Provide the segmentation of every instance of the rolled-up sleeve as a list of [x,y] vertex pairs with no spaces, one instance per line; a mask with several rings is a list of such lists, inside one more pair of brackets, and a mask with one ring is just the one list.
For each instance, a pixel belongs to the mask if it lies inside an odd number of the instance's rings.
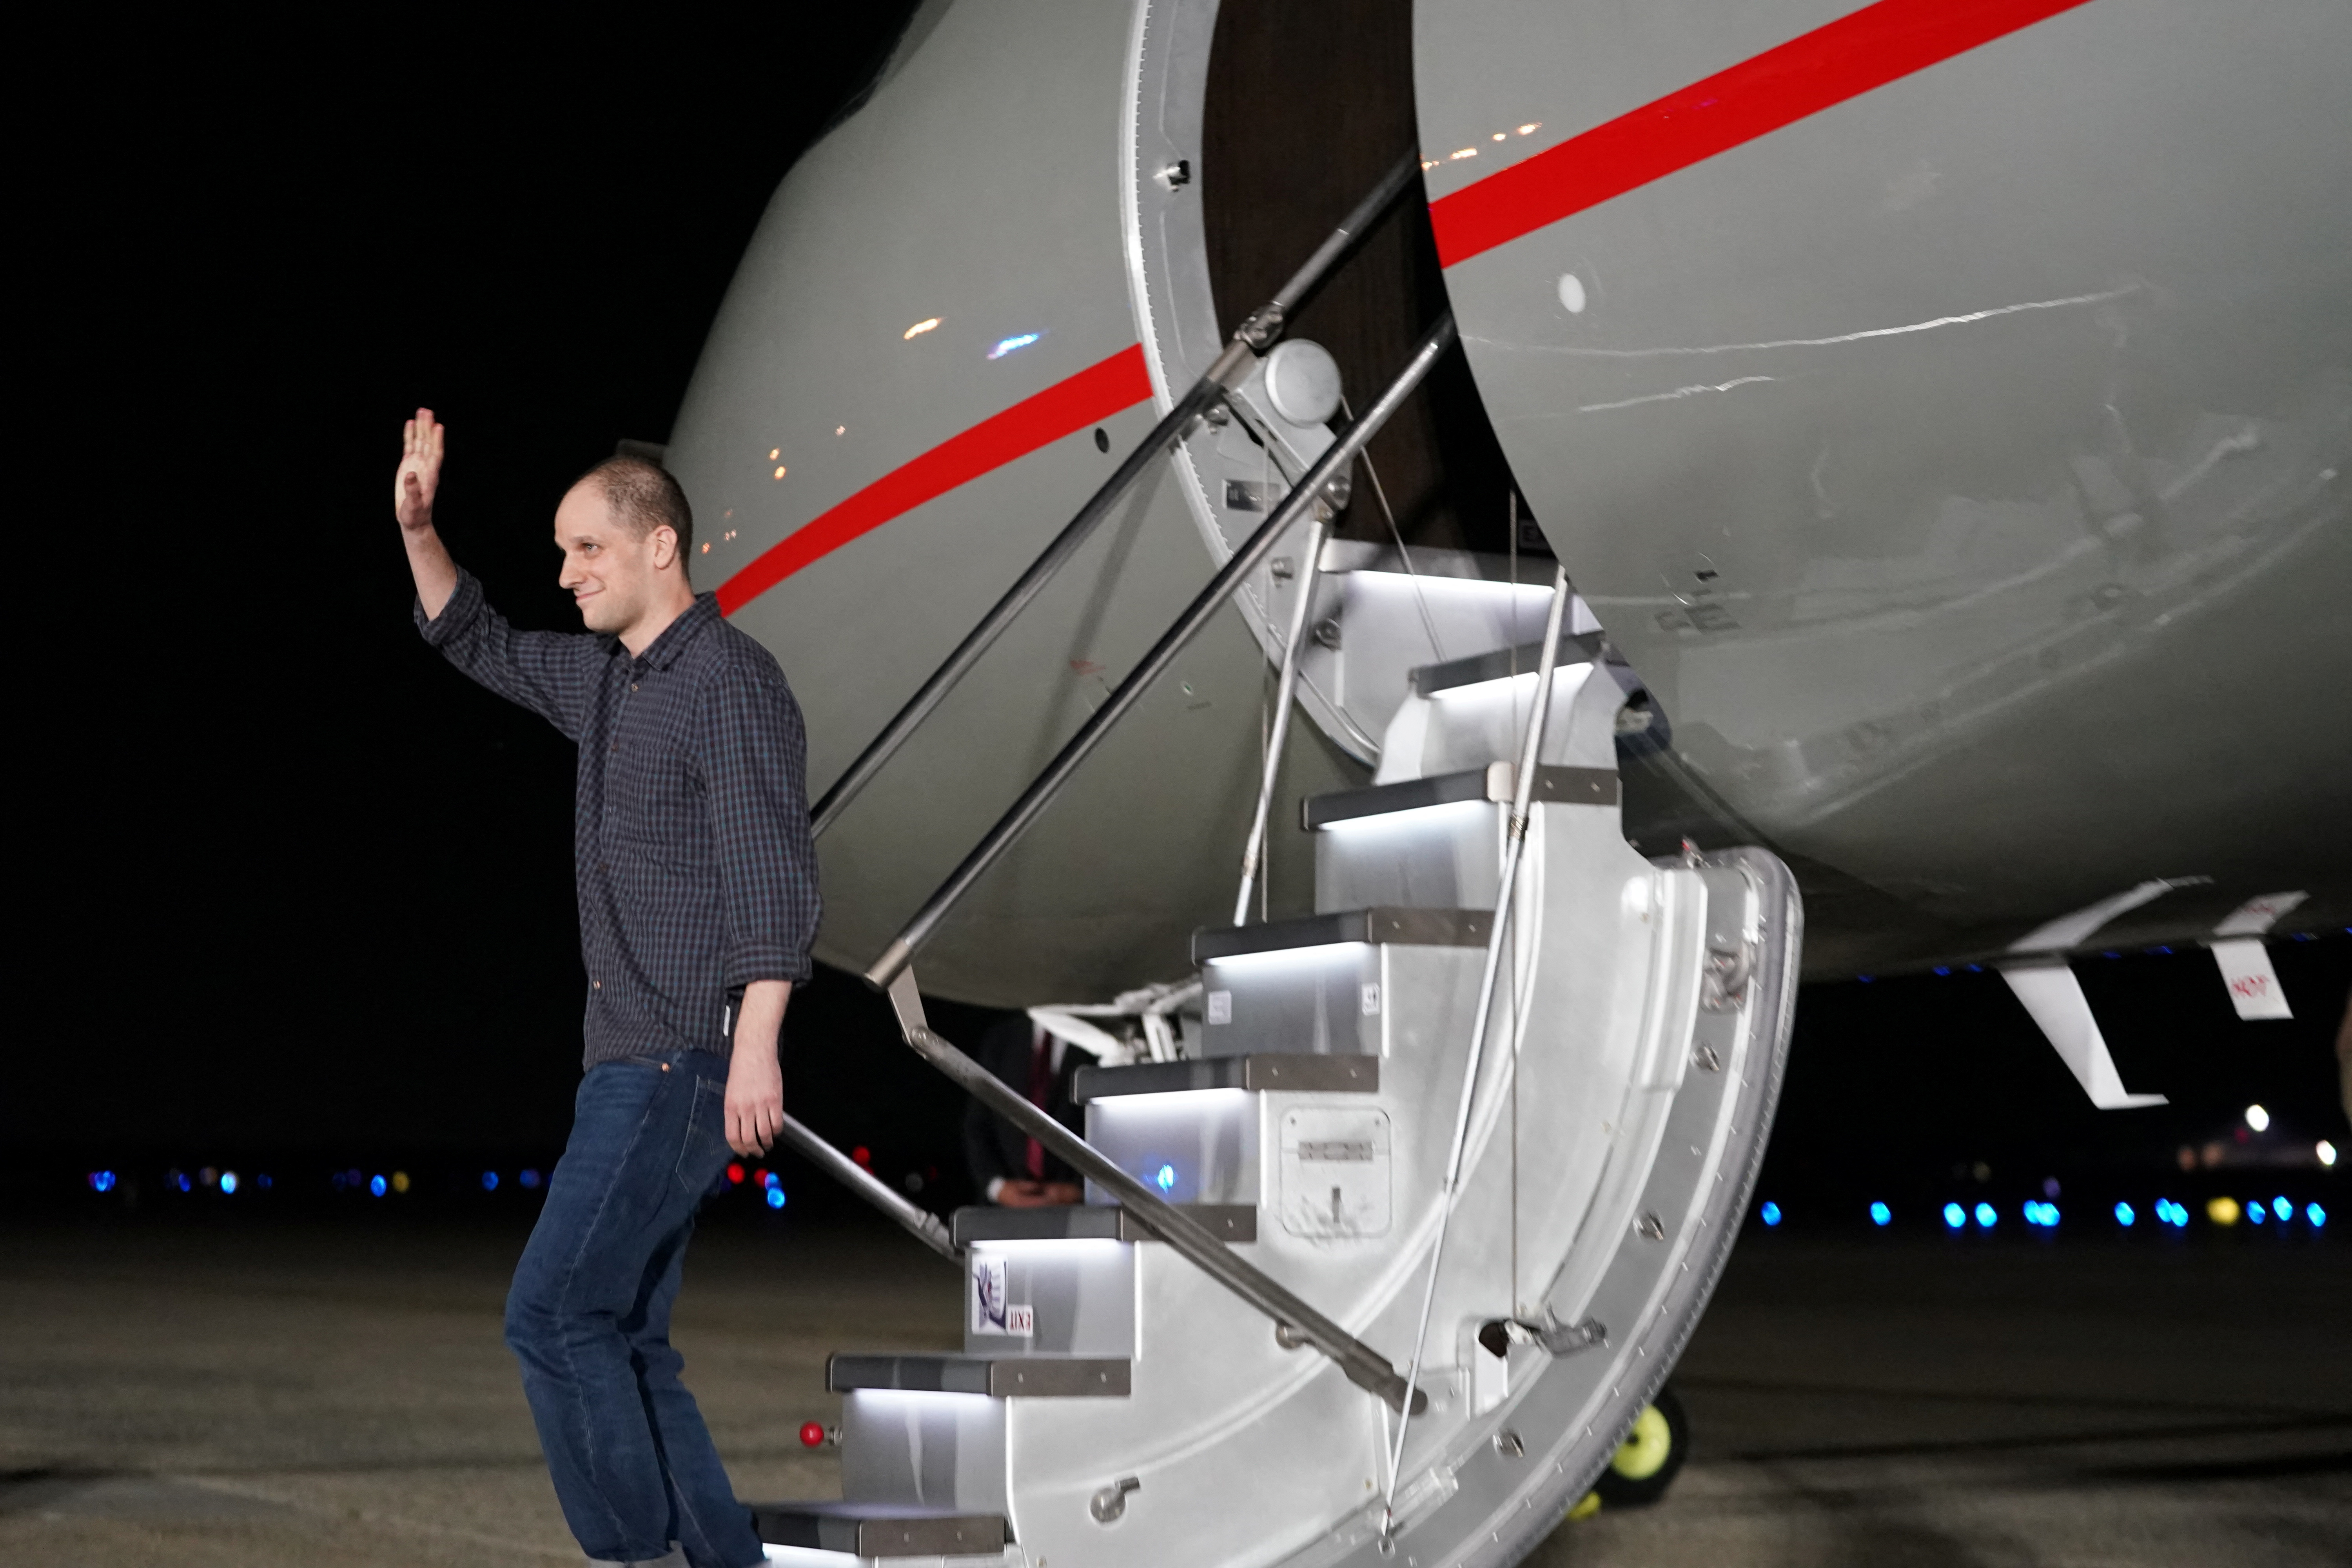
[[747,658],[730,661],[704,691],[694,728],[700,772],[708,793],[718,856],[724,927],[722,984],[731,991],[760,980],[804,981],[812,972],[810,953],[822,911],[805,793],[805,735],[802,717],[781,671]]
[[426,617],[420,599],[413,604],[413,618],[426,643],[439,650],[449,662],[483,687],[542,716],[574,742],[580,738],[594,671],[604,660],[604,639],[592,635],[517,631],[487,603],[478,580],[460,567],[457,586],[438,616]]

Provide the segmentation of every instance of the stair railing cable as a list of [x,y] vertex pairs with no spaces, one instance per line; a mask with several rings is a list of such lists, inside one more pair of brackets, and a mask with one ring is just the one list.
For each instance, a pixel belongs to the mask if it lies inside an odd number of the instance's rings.
[[1271,803],[1277,781],[1296,690],[1297,672],[1310,614],[1327,525],[1318,510],[1310,528],[1302,566],[1296,574],[1295,597],[1274,704],[1274,711],[1252,826],[1244,846],[1233,922],[1237,928],[1247,922],[1249,902],[1265,848]]
[[1397,199],[1418,167],[1418,153],[1408,153],[1356,206],[1270,300],[1245,319],[1220,355],[1164,416],[821,797],[812,813],[812,834],[822,836],[1085,542],[1147,469],[1188,433],[1193,422],[1245,380],[1261,354],[1281,337],[1289,315]]
[[1088,755],[1295,524],[1309,514],[1332,479],[1341,473],[1454,341],[1454,325],[1450,311],[1427,331],[1402,368],[1362,416],[1347,426],[1314,463],[1281,503],[1232,556],[1021,796],[909,921],[865,974],[875,988],[886,990],[949,913],[994,862],[1025,833]]
[[1473,1029],[1440,1202],[1439,1219],[1406,1378],[1407,1394],[1398,1419],[1388,1471],[1380,1531],[1382,1542],[1393,1541],[1395,1497],[1433,1300],[1458,1189],[1471,1118],[1522,855],[1549,710],[1564,617],[1570,593],[1564,566],[1557,570],[1542,647],[1534,710],[1529,716],[1515,780],[1497,894],[1473,1019]]

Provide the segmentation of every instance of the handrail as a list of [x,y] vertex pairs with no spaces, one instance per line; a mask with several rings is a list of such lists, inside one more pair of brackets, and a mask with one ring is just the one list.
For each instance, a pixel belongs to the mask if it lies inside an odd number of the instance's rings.
[[1278,1343],[1310,1344],[1338,1363],[1346,1377],[1401,1412],[1427,1407],[1426,1393],[1412,1390],[1389,1361],[1276,1280],[1240,1258],[1197,1222],[928,1026],[913,970],[902,967],[887,988],[906,1041],[916,1052],[987,1107],[1115,1195],[1122,1210],[1145,1229],[1275,1321]]
[[1426,332],[1402,370],[1361,416],[1350,423],[1308,469],[1282,503],[1232,556],[1014,804],[916,913],[865,973],[876,989],[887,989],[949,912],[1049,805],[1086,757],[1265,558],[1288,529],[1310,510],[1333,478],[1342,472],[1454,341],[1455,326],[1448,311]]
[[1273,298],[1244,321],[1224,350],[1129,455],[816,803],[812,814],[812,836],[822,836],[1082,544],[1147,468],[1186,434],[1192,422],[1246,377],[1260,353],[1280,336],[1287,315],[1397,198],[1418,165],[1417,153],[1408,153],[1355,207]]
[[779,1128],[783,1138],[808,1159],[950,1262],[961,1264],[964,1256],[946,1226],[937,1216],[906,1200],[878,1178],[788,1113],[783,1115]]

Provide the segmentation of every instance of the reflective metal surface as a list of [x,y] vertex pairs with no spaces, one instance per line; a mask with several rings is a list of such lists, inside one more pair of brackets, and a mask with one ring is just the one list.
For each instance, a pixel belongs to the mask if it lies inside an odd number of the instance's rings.
[[[2344,915],[2352,641],[2338,607],[2352,581],[2352,11],[2326,0],[2267,0],[2222,11],[2174,0],[2093,0],[1452,264],[1445,275],[1482,395],[1523,489],[1587,599],[1671,721],[1673,751],[1727,818],[1899,920],[1848,919],[1825,900],[1809,962],[1834,969],[1978,948],[2146,877],[2212,876],[2211,899],[2176,896],[2146,917],[2191,930],[2262,888],[2333,882],[2328,920]],[[1566,141],[1858,9],[1835,0],[1563,7],[1518,0],[1433,0],[1417,10],[1416,69],[1426,181],[1444,233],[1444,199]]]

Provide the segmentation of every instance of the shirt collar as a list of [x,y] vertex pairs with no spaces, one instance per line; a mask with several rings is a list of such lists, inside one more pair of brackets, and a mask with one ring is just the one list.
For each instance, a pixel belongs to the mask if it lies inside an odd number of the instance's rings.
[[714,592],[706,592],[697,595],[688,608],[678,616],[645,650],[636,661],[662,670],[668,669],[694,640],[721,617]]

